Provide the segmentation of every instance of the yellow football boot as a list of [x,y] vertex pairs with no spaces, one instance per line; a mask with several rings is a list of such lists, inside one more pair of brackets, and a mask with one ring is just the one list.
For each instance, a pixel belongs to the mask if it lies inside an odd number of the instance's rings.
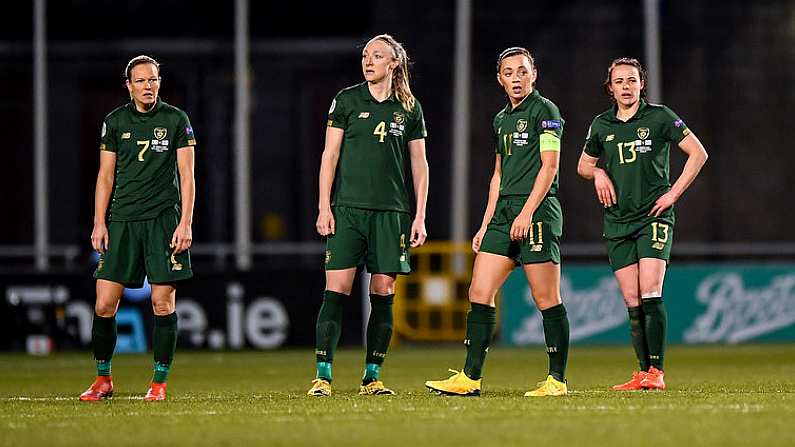
[[533,397],[556,396],[563,396],[567,394],[567,383],[559,381],[550,375],[549,374],[545,381],[538,383],[539,387],[535,390],[529,391],[524,394],[525,397]]
[[359,391],[359,395],[393,395],[396,393],[394,391],[385,387],[382,381],[376,380],[360,386]]
[[454,375],[447,379],[436,381],[426,381],[425,386],[432,392],[444,395],[461,396],[480,396],[481,392],[481,383],[482,379],[475,380],[471,379],[463,371],[450,370]]
[[331,395],[331,384],[326,379],[317,378],[312,381],[313,385],[307,393],[308,396],[327,396]]

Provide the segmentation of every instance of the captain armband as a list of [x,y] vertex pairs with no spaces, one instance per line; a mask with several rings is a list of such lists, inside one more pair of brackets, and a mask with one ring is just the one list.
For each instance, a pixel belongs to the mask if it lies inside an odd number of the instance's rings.
[[539,144],[540,152],[551,151],[560,152],[560,144],[561,140],[558,136],[551,132],[545,131],[539,137]]

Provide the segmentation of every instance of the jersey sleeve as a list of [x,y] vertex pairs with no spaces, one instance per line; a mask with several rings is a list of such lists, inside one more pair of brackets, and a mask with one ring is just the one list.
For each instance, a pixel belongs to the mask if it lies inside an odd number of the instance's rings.
[[561,116],[558,108],[550,102],[545,103],[537,117],[535,125],[539,140],[539,148],[540,152],[551,151],[559,152],[563,131],[564,121]]
[[411,119],[407,128],[406,137],[406,141],[410,141],[425,138],[427,137],[427,132],[425,124],[423,109],[419,101],[415,99],[415,104],[414,109],[410,115]]
[[118,143],[117,132],[110,116],[105,118],[102,124],[101,130],[100,147],[100,151],[117,152],[118,150]]
[[494,135],[495,145],[495,154],[501,154],[500,145],[500,134],[501,128],[500,130],[501,120],[499,113],[495,115],[492,123]]
[[691,132],[684,122],[677,114],[667,107],[663,105],[664,121],[663,128],[666,141],[670,141],[678,144],[680,142],[691,133]]
[[328,116],[327,126],[343,129],[346,129],[348,125],[348,116],[349,114],[345,103],[345,99],[342,90],[334,98],[329,109]]
[[592,157],[599,157],[603,152],[603,147],[596,128],[596,118],[589,127],[589,128],[583,148],[583,152]]
[[196,142],[195,135],[187,115],[183,111],[180,115],[174,142],[176,148],[180,148],[190,146],[196,146]]

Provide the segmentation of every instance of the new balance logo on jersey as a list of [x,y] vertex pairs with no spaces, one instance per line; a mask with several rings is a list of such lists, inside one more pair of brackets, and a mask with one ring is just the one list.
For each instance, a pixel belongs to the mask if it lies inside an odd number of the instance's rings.
[[121,136],[121,139],[130,139],[131,137],[131,132],[123,132]]
[[609,142],[614,140],[615,135],[614,134],[610,134],[605,138],[605,142]]
[[365,119],[369,118],[370,115],[369,112],[361,112],[358,116],[359,119]]
[[660,242],[656,242],[652,244],[652,248],[653,248],[657,250],[663,250],[665,246],[665,243]]

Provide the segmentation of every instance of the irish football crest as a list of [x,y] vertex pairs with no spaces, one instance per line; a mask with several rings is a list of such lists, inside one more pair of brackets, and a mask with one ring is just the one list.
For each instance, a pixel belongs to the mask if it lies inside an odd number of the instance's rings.
[[518,119],[516,123],[516,128],[517,132],[523,132],[526,130],[527,126],[528,123],[526,119]]
[[167,133],[167,129],[162,127],[157,127],[155,128],[154,129],[154,137],[158,140],[162,140],[166,137]]
[[398,112],[394,112],[393,117],[394,122],[399,125],[404,124],[405,120],[405,115],[402,113]]
[[639,139],[644,140],[648,137],[650,133],[650,129],[647,127],[641,127],[637,129],[637,135]]

